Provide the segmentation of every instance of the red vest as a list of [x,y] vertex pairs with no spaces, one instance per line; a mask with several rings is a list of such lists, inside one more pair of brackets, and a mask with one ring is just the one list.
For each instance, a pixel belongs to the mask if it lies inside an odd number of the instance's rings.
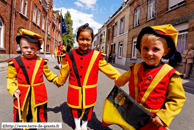
[[69,80],[69,84],[67,101],[68,105],[73,108],[80,109],[85,109],[94,106],[96,102],[97,96],[97,82],[98,76],[99,62],[100,58],[104,58],[101,55],[101,53],[97,51],[91,50],[86,54],[82,55],[83,54],[79,54],[78,50],[73,50],[65,54],[66,55],[65,60],[67,60],[70,68]]
[[129,95],[133,98],[145,108],[153,114],[160,110],[161,109],[166,99],[170,77],[175,73],[173,72],[177,71],[170,66],[166,64],[164,64],[156,68],[148,69],[144,70],[143,63],[134,63],[132,69],[131,76],[129,80],[129,91],[130,91]]
[[61,46],[57,46],[56,50],[56,54],[57,56],[61,56],[63,53],[65,49],[65,46],[63,45],[59,45]]
[[[47,102],[47,94],[44,82],[43,81],[43,68],[45,59],[41,58],[42,57],[37,57],[30,59],[29,60],[24,58],[21,56],[13,59],[10,59],[13,61],[15,68],[17,72],[17,79],[18,87],[21,92],[20,96],[20,100],[21,110],[23,110],[25,104],[27,99],[28,95],[31,95],[31,102],[32,102],[34,107],[44,104]],[[18,104],[16,99],[14,99],[14,107],[18,108]],[[22,63],[23,68],[18,65]],[[29,93],[30,92],[32,93]]]

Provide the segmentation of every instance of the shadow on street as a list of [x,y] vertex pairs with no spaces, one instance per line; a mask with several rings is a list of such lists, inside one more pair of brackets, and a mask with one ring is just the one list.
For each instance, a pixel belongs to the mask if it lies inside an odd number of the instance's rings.
[[[47,110],[48,112],[51,111],[55,113],[57,113],[61,112],[63,122],[73,129],[75,129],[74,121],[72,116],[70,107],[68,106],[66,102],[65,102],[59,106],[57,106],[54,108],[49,108],[48,106]],[[102,122],[97,119],[96,116],[95,112],[92,113],[92,117],[91,119],[88,123],[88,127],[93,130],[113,130],[109,128],[102,125]]]

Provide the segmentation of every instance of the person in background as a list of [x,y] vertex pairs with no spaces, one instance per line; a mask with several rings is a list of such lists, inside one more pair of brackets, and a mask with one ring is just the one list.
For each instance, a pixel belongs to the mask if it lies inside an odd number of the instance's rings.
[[185,79],[189,77],[189,74],[193,63],[194,51],[192,48],[193,48],[193,45],[192,44],[188,44],[188,48],[184,51],[182,55],[183,61],[183,67],[182,74],[185,76],[183,78]]
[[65,45],[63,45],[63,42],[60,42],[56,48],[55,58],[56,56],[57,58],[59,70],[61,67],[61,63],[63,54],[67,51],[66,50]]
[[109,58],[108,62],[111,63],[112,63],[112,53],[110,51]]
[[115,63],[115,52],[113,50],[112,59],[112,63]]
[[176,50],[175,52],[169,60],[169,65],[173,67],[175,67],[175,66],[180,64],[182,60],[182,58],[180,52],[179,52]]

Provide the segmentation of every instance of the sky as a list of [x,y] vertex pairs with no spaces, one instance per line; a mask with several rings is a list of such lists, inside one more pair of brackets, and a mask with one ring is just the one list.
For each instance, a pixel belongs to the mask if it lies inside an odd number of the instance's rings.
[[97,33],[99,28],[101,28],[104,23],[108,21],[109,16],[114,14],[119,8],[120,7],[123,0],[53,0],[53,10],[62,10],[63,17],[67,11],[69,11],[71,15],[71,19],[73,20],[73,33],[76,34],[78,27],[86,23],[89,23],[89,26],[94,30],[94,34],[96,34]]

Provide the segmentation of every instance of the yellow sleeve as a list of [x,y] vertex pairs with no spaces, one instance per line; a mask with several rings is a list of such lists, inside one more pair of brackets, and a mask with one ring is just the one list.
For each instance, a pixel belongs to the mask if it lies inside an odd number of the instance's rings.
[[49,69],[47,64],[47,60],[46,59],[44,65],[43,70],[44,74],[48,81],[53,82],[51,81],[55,81],[53,80],[58,76],[56,75]]
[[17,72],[14,66],[12,66],[9,62],[7,74],[6,79],[7,77],[7,89],[11,96],[14,97],[14,92],[18,89],[17,84],[17,79],[16,81],[17,77]]
[[121,75],[113,66],[106,62],[107,61],[103,58],[104,59],[100,59],[99,63],[99,67],[100,71],[101,71],[107,76],[111,79],[114,79]]
[[64,47],[61,49],[64,51],[66,51],[66,48]]
[[155,114],[168,126],[169,126],[174,117],[175,116],[180,113],[181,110],[183,106],[185,101],[186,101],[185,92],[182,85],[182,81],[180,76],[173,76],[170,81],[168,88],[167,102],[165,104],[165,109],[162,109],[158,112]]
[[57,46],[56,49],[55,56],[57,56],[58,48]]
[[129,69],[129,70],[122,74],[122,75],[115,79],[115,85],[120,86],[124,86],[129,80],[131,73],[131,69]]
[[60,70],[59,76],[54,80],[54,84],[61,86],[62,85],[65,83],[69,74],[70,69],[69,66],[68,62],[66,60],[62,60],[62,66]]

